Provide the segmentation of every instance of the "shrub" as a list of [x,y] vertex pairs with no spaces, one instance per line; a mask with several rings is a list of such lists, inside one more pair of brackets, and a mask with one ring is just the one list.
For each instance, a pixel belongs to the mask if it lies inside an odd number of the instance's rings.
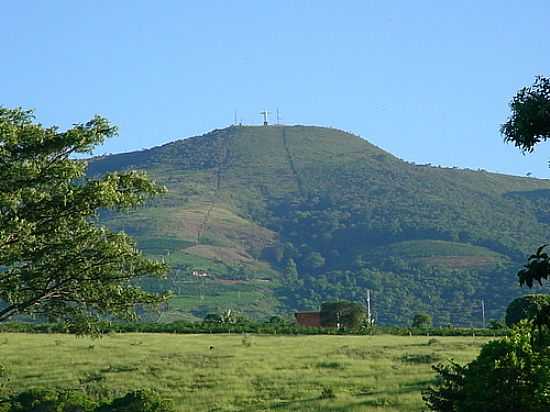
[[335,399],[336,397],[336,395],[332,387],[324,386],[326,387],[323,387],[320,395],[320,399]]
[[171,412],[174,410],[171,402],[161,398],[159,394],[153,391],[144,390],[132,391],[120,398],[115,399],[111,402],[98,408],[96,412]]
[[446,365],[437,365],[433,368],[438,372],[437,384],[423,393],[423,397],[431,411],[482,412],[492,411],[507,412],[527,411],[532,412],[541,412],[550,410],[550,395],[548,391],[550,384],[550,348],[539,351],[533,344],[532,331],[527,324],[521,324],[513,329],[510,337],[490,342],[484,345],[477,359],[464,366],[453,363]]
[[252,339],[249,335],[245,334],[243,334],[241,341],[242,345],[245,347],[251,347],[252,345]]
[[94,412],[96,405],[94,402],[82,394],[77,392],[45,390],[43,389],[33,389],[20,393],[9,399],[7,411],[10,412]]
[[100,405],[84,393],[75,391],[60,391],[40,389],[32,389],[20,393],[9,398],[0,408],[0,412],[173,412],[173,405],[168,401],[164,400],[155,392],[142,390],[131,392],[121,397]]

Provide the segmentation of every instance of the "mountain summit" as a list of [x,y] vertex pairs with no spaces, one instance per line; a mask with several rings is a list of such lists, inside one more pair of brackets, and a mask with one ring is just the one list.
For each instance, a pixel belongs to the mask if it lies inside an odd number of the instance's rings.
[[515,273],[527,254],[544,241],[550,222],[550,181],[477,171],[416,165],[399,159],[359,137],[339,130],[309,126],[233,126],[142,151],[95,158],[89,160],[89,175],[128,169],[143,170],[170,189],[165,197],[130,214],[104,216],[107,225],[130,233],[147,253],[165,257],[174,269],[166,283],[145,283],[146,288],[174,290],[177,294],[162,317],[166,320],[182,317],[202,317],[207,313],[233,308],[255,317],[298,309],[315,309],[321,301],[333,299],[361,300],[370,288],[379,322],[392,323],[409,321],[416,312],[430,312],[436,323],[468,325],[478,323],[480,298],[484,298],[490,318],[500,318],[507,303],[521,292],[516,287]]

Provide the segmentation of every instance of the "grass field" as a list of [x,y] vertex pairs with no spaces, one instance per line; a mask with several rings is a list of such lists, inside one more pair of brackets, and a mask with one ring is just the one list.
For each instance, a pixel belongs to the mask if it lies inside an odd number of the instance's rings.
[[103,395],[141,388],[157,388],[165,396],[174,400],[179,411],[420,411],[424,408],[420,393],[433,379],[432,363],[452,358],[462,362],[473,358],[487,338],[437,337],[432,343],[428,337],[368,336],[279,336],[128,334],[109,335],[99,340],[61,335],[0,334],[0,363],[7,368],[10,379],[7,387],[17,391],[32,387],[83,388],[91,394]]

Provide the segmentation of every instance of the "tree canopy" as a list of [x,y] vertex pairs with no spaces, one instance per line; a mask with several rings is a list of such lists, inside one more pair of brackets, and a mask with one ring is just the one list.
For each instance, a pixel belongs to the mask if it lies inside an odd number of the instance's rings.
[[525,151],[532,152],[535,145],[550,138],[550,79],[539,75],[532,86],[522,88],[514,97],[510,103],[512,114],[506,123],[501,127],[501,131],[505,137],[505,141],[513,143],[518,147]]
[[[537,144],[550,139],[550,79],[539,75],[532,86],[522,88],[514,97],[510,104],[512,112],[510,117],[504,125],[502,125],[501,130],[506,142],[510,142],[525,151],[532,152]],[[550,276],[550,261],[549,256],[544,250],[547,245],[542,245],[534,254],[530,256],[526,265],[518,274],[520,285],[526,285],[531,288],[536,280],[542,286],[542,280],[547,280]]]
[[43,315],[51,319],[66,321],[79,331],[89,333],[99,318],[108,315],[132,319],[135,304],[153,304],[163,300],[162,296],[145,292],[132,283],[134,279],[144,276],[162,276],[166,269],[165,264],[147,258],[138,250],[130,237],[124,233],[115,233],[98,223],[99,212],[106,209],[122,210],[138,206],[165,189],[138,172],[112,173],[94,179],[86,177],[87,162],[73,158],[77,154],[90,154],[95,147],[116,134],[117,130],[104,118],[97,116],[86,123],[78,124],[64,131],[36,123],[31,110],[0,108],[0,323],[20,314]]

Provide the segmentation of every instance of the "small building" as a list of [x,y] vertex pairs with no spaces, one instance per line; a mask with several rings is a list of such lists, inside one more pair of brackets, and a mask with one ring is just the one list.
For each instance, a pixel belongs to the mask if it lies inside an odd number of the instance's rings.
[[197,277],[208,277],[209,274],[208,273],[206,270],[196,270],[192,271],[192,276]]
[[316,311],[316,312],[295,312],[295,318],[298,325],[308,327],[321,327],[321,316],[320,312]]

